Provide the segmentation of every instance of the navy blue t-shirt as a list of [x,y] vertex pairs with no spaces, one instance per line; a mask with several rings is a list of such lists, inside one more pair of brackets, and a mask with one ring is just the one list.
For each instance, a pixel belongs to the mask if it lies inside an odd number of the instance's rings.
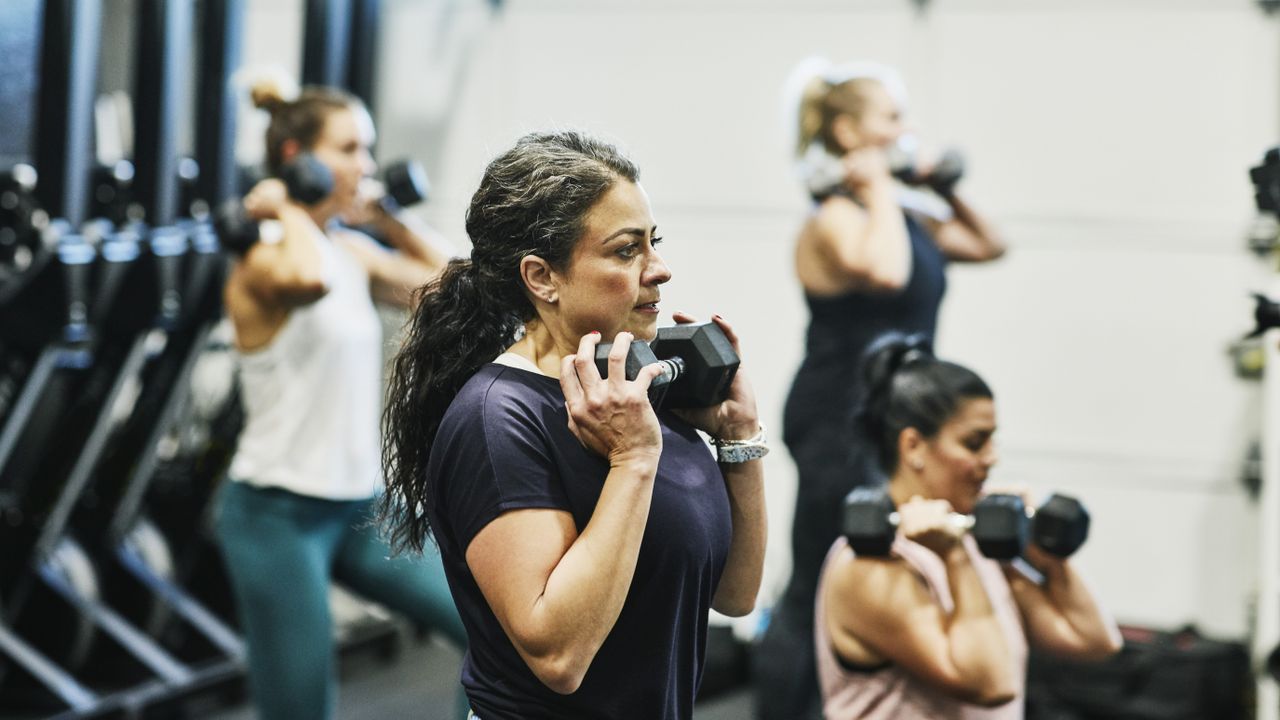
[[607,460],[584,448],[568,428],[563,395],[557,378],[491,363],[469,378],[444,415],[427,468],[434,483],[432,502],[426,509],[452,592],[470,641],[461,680],[477,714],[484,720],[514,720],[582,718],[691,719],[693,702],[702,675],[709,607],[724,568],[732,533],[727,488],[709,448],[693,427],[668,412],[658,412],[664,443],[634,578],[618,620],[595,657],[578,691],[562,696],[541,683],[519,655],[487,603],[466,564],[465,551],[476,534],[501,513],[523,508],[551,508],[570,512],[580,533],[591,517],[609,469]]

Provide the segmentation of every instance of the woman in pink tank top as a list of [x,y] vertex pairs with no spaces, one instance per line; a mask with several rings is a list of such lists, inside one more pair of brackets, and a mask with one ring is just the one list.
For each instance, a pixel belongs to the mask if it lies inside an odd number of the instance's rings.
[[1036,583],[1010,566],[982,557],[974,540],[949,519],[950,513],[971,513],[996,458],[992,437],[997,426],[992,391],[973,371],[934,357],[924,340],[889,335],[871,348],[862,367],[868,391],[861,417],[889,479],[887,490],[899,513],[897,533],[888,557],[856,556],[842,537],[833,545],[822,571],[816,603],[815,640],[825,717],[829,720],[1021,719],[1028,645],[1074,659],[1102,659],[1120,650],[1120,634],[1069,562],[1029,545],[1024,557],[1045,579]]

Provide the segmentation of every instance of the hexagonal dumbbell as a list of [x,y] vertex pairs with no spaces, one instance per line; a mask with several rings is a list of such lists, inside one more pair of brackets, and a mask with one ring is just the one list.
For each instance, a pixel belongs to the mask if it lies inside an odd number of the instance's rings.
[[[300,204],[315,205],[322,201],[332,192],[334,181],[332,173],[323,162],[310,153],[300,153],[282,167],[279,176],[286,186],[289,197]],[[234,198],[224,201],[214,214],[214,224],[221,246],[237,254],[243,255],[260,240],[260,223],[248,215],[241,198]]]
[[1031,541],[1044,551],[1059,557],[1066,557],[1071,555],[1081,547],[1087,539],[1091,522],[1090,515],[1078,499],[1064,495],[1054,494],[1034,512],[1031,527]]
[[[1087,538],[1089,518],[1081,503],[1073,498],[1055,494],[1037,511],[1029,511],[1019,495],[992,494],[982,498],[975,504],[973,515],[951,514],[950,519],[957,527],[971,532],[984,556],[998,560],[1011,560],[1023,554],[1029,541],[1053,555],[1065,557],[1076,551]],[[887,556],[895,536],[899,518],[894,504],[884,487],[865,487],[856,489],[847,496],[844,504],[843,531],[850,546],[857,554],[867,556]]]
[[1000,560],[1010,560],[1023,554],[1028,543],[1033,543],[1042,550],[1058,557],[1068,557],[1078,550],[1087,539],[1090,522],[1089,514],[1078,499],[1055,493],[1038,508],[1033,510],[1025,506],[1020,496],[992,494],[982,498],[975,508],[974,536],[985,556]]
[[[657,362],[663,364],[663,372],[650,385],[649,397],[656,407],[678,408],[710,407],[724,401],[740,363],[739,357],[720,327],[709,322],[678,325],[659,329],[655,340],[650,344],[635,340],[626,359],[626,379],[633,380],[644,366]],[[613,343],[601,343],[596,349],[596,364],[603,378],[608,376],[608,355]]]
[[401,160],[387,165],[381,174],[386,194],[381,203],[388,212],[394,212],[401,208],[407,208],[427,201],[430,190],[429,180],[424,167],[416,160]]

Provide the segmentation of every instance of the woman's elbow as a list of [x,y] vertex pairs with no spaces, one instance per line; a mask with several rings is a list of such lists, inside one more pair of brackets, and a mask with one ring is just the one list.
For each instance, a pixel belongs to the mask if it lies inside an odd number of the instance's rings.
[[742,617],[751,613],[755,608],[755,598],[754,597],[734,598],[718,602],[713,605],[713,609],[720,614],[730,617]]
[[1123,648],[1123,639],[1118,633],[1109,633],[1082,647],[1075,655],[1075,659],[1090,662],[1097,662],[1104,661],[1118,654]]
[[584,681],[589,662],[581,662],[566,654],[556,656],[529,660],[530,668],[538,679],[552,691],[562,695],[568,695],[576,692]]
[[984,259],[987,261],[993,261],[999,259],[1005,255],[1007,251],[1007,246],[1000,237],[994,237],[988,239],[988,251]]
[[1015,699],[1019,693],[1013,672],[1000,672],[993,668],[985,672],[964,676],[959,675],[945,676],[938,687],[947,694],[966,703],[987,708],[999,707]]
[[273,280],[273,284],[276,294],[289,302],[304,304],[314,302],[324,297],[331,290],[323,274],[315,273],[296,272],[278,274]]
[[882,293],[896,293],[902,291],[907,285],[909,278],[907,272],[881,271],[871,271],[865,275],[865,287],[868,291]]
[[847,260],[840,263],[839,269],[841,274],[854,282],[864,291],[876,293],[894,293],[899,292],[907,285],[909,278],[909,268],[893,269],[880,268],[868,265],[860,261]]
[[1123,638],[1115,627],[1101,629],[1089,634],[1077,634],[1063,638],[1056,643],[1042,642],[1042,649],[1049,653],[1070,661],[1081,662],[1098,662],[1107,660],[1121,651],[1124,645]]
[[1014,700],[1017,696],[1017,690],[1010,686],[1008,687],[997,687],[983,688],[966,699],[969,703],[986,708],[995,708],[1006,704]]

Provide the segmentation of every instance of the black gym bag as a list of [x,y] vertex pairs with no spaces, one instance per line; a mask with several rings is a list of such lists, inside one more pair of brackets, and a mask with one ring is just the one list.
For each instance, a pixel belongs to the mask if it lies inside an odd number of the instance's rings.
[[1253,690],[1248,651],[1242,643],[1215,641],[1203,637],[1191,626],[1174,633],[1135,627],[1121,627],[1126,646],[1117,656],[1100,663],[1072,662],[1033,652],[1029,663],[1026,718],[1032,720],[1239,720],[1252,716]]

